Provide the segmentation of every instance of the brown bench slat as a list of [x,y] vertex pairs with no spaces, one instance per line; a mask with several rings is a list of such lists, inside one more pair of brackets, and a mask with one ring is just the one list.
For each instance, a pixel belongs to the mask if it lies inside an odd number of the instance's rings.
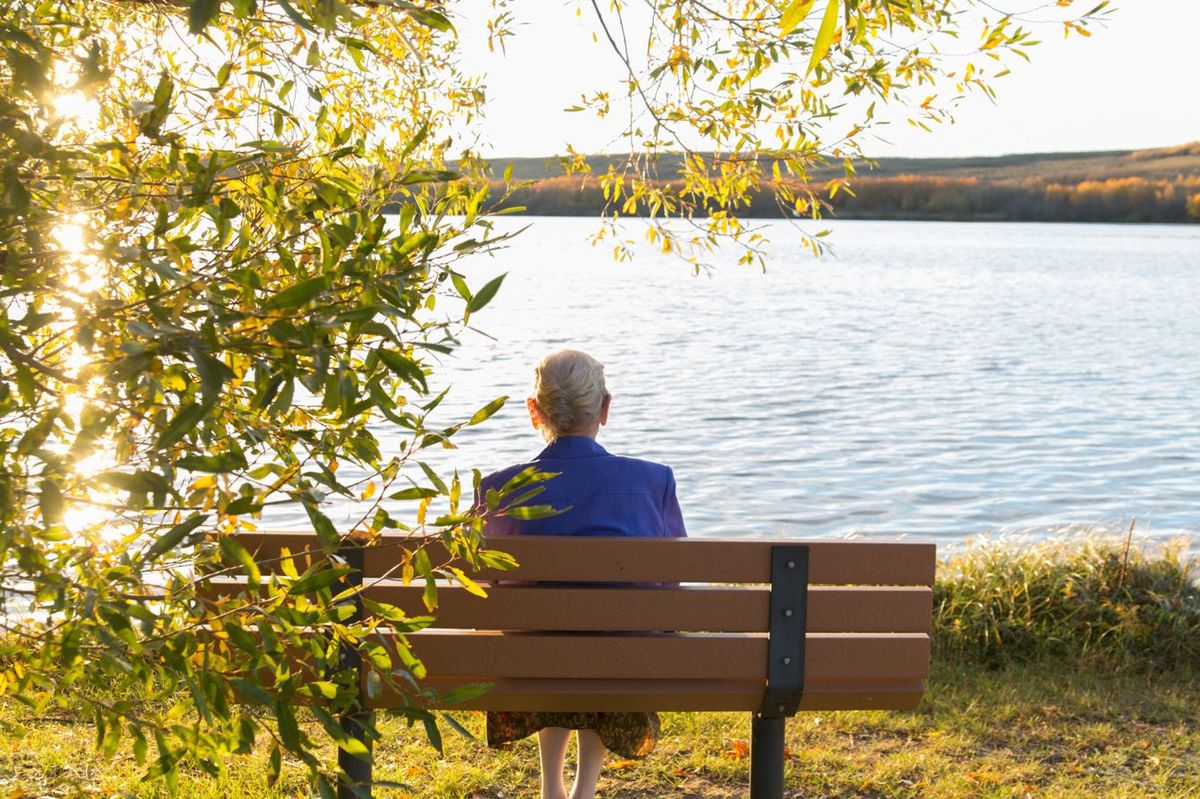
[[[490,547],[513,555],[521,565],[515,572],[484,571],[477,575],[482,579],[548,580],[582,582],[641,582],[766,583],[770,581],[770,548],[795,542],[785,540],[612,538],[511,536],[490,538]],[[934,545],[928,542],[804,541],[810,550],[809,581],[816,584],[932,585],[934,578],[935,562]],[[295,555],[308,550],[318,551],[313,533],[240,532],[237,539],[260,560],[276,559],[285,546]],[[397,548],[417,546],[417,540],[386,535],[364,552],[364,571],[367,578],[396,574]],[[448,558],[439,541],[428,545],[431,560],[438,566]]]
[[[509,679],[495,682],[485,695],[463,702],[439,707],[451,710],[533,710],[591,712],[680,711],[757,711],[761,707],[764,689],[763,681],[741,682],[691,680],[595,680]],[[924,680],[865,681],[855,683],[806,681],[805,694],[799,707],[804,710],[857,709],[898,710],[916,708],[924,691]],[[467,681],[451,679],[430,679],[422,683],[441,695]],[[403,706],[401,697],[386,693],[368,702],[371,708],[384,708]]]
[[[438,588],[437,628],[606,631],[649,631],[766,632],[768,623],[770,589],[766,586],[655,588],[561,588],[522,586],[498,586],[490,588],[486,600],[458,587]],[[929,587],[815,586],[808,593],[807,629],[812,632],[930,632],[933,593]],[[410,615],[427,615],[421,597],[424,588],[415,584],[407,587],[389,581],[368,587],[364,593],[370,599],[396,605]]]
[[[464,677],[483,682],[497,678],[650,679],[731,680],[765,679],[767,640],[764,634],[703,634],[639,635],[503,633],[434,630],[408,636],[430,677]],[[924,678],[929,667],[929,637],[919,633],[864,634],[860,633],[814,633],[807,636],[805,674],[811,681]]]

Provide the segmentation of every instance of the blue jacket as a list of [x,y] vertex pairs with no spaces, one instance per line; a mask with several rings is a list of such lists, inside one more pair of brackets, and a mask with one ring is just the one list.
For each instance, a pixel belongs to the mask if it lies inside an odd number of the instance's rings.
[[532,462],[519,464],[495,472],[482,479],[479,491],[481,505],[490,489],[499,490],[513,477],[530,466],[559,475],[540,484],[545,490],[521,504],[549,505],[563,512],[542,519],[519,519],[504,515],[502,511],[524,491],[518,490],[499,505],[499,513],[489,514],[485,530],[486,535],[546,535],[684,537],[686,533],[676,494],[674,475],[669,467],[648,461],[611,455],[592,438],[584,436],[564,436],[549,444]]

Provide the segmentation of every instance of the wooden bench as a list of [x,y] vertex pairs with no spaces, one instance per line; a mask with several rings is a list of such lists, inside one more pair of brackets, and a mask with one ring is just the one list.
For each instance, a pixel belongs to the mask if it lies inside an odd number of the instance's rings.
[[[919,704],[928,670],[935,553],[934,544],[900,542],[541,537],[491,538],[492,547],[512,554],[520,565],[515,571],[477,573],[475,578],[494,581],[485,600],[459,587],[440,587],[436,627],[408,636],[429,674],[422,684],[442,693],[468,683],[492,683],[488,693],[455,705],[452,709],[611,711],[741,711],[753,713],[749,794],[756,799],[778,799],[783,793],[785,719],[800,710],[909,709]],[[422,586],[381,577],[395,572],[395,538],[341,551],[366,597],[423,616]],[[285,549],[300,559],[320,551],[314,534],[250,533],[237,538],[259,561],[270,563]],[[350,780],[370,786],[371,763],[339,750],[339,763]],[[401,705],[403,696],[362,689],[362,713]]]

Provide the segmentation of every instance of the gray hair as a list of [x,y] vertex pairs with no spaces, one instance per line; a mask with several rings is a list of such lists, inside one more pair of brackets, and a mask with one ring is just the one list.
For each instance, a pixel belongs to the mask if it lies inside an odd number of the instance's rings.
[[534,397],[545,423],[541,429],[544,438],[550,442],[561,436],[585,431],[597,423],[605,399],[608,395],[605,383],[603,364],[583,352],[565,349],[546,355],[535,369]]

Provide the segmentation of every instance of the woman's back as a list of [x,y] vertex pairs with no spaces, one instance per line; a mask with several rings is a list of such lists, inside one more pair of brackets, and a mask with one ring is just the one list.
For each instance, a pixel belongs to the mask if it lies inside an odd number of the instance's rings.
[[[492,474],[481,480],[480,493],[484,498],[489,490],[499,490],[515,476],[531,466],[555,476],[539,484],[543,490],[523,504],[549,505],[560,512],[544,518],[522,519],[498,513],[489,514],[487,535],[547,535],[683,537],[686,533],[675,491],[675,480],[670,468],[653,462],[610,454],[589,436],[561,436],[548,445],[532,462],[515,465]],[[502,501],[498,509],[502,511],[509,506]]]

